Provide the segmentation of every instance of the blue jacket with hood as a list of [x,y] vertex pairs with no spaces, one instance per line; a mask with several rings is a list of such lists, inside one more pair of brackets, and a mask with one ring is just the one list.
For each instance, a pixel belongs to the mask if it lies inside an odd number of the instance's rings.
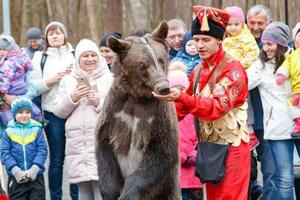
[[14,166],[18,166],[20,168],[25,171],[30,169],[33,164],[37,165],[40,169],[39,175],[43,174],[44,170],[45,170],[44,165],[47,155],[47,146],[42,130],[42,125],[38,122],[32,119],[25,124],[16,123],[14,119],[9,122],[5,132],[4,131],[1,147],[1,158],[3,163],[4,163],[9,176],[13,176],[12,175],[11,171]]
[[186,43],[190,40],[192,40],[191,32],[189,31],[184,35],[182,43],[182,48],[171,61],[171,62],[176,61],[180,61],[184,63],[186,65],[187,69],[186,74],[189,76],[192,71],[196,65],[198,65],[200,62],[200,58],[198,54],[193,56],[187,54],[186,49]]

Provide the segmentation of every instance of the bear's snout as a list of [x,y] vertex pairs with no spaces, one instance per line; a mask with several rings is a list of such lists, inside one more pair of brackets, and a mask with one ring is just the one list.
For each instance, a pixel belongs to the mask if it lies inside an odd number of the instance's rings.
[[160,95],[164,95],[169,94],[170,90],[170,88],[168,82],[169,81],[162,80],[160,81],[156,84],[155,84],[154,88],[155,92],[159,93]]
[[164,95],[169,94],[170,90],[170,88],[168,87],[164,88],[163,88],[159,90],[159,94]]

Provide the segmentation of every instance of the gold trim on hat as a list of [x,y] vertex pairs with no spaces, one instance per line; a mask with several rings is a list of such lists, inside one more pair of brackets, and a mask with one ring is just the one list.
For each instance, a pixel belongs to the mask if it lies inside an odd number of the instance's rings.
[[204,11],[204,15],[202,19],[202,22],[200,30],[203,31],[209,31],[210,29],[208,23],[207,14],[207,10],[205,7]]

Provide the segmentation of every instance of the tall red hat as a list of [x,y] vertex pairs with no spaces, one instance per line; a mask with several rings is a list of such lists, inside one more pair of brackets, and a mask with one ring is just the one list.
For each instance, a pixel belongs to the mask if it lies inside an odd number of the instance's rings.
[[221,39],[223,39],[225,31],[228,21],[230,17],[229,13],[223,10],[215,8],[202,6],[194,6],[193,9],[193,14],[195,18],[192,23],[192,35],[199,34],[203,34],[212,36]]

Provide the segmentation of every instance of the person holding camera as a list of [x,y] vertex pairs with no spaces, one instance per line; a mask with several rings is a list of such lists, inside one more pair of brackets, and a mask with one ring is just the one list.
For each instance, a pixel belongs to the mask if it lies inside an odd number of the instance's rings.
[[33,200],[41,200],[45,199],[45,187],[43,174],[45,169],[44,165],[47,155],[47,145],[42,130],[42,125],[38,122],[32,119],[31,117],[33,110],[33,104],[29,99],[22,97],[13,101],[11,108],[14,118],[14,119],[9,122],[2,139],[1,150],[1,158],[6,168],[8,175],[8,195],[10,200],[22,199],[25,198]]
[[70,184],[77,184],[79,191],[79,199],[102,200],[98,183],[99,178],[98,175],[97,160],[95,154],[95,132],[98,116],[102,108],[104,100],[109,90],[113,80],[112,75],[108,68],[105,58],[100,55],[100,51],[95,43],[88,39],[82,39],[78,44],[75,51],[76,64],[72,73],[64,77],[60,83],[55,114],[60,117],[66,120],[66,159]]

